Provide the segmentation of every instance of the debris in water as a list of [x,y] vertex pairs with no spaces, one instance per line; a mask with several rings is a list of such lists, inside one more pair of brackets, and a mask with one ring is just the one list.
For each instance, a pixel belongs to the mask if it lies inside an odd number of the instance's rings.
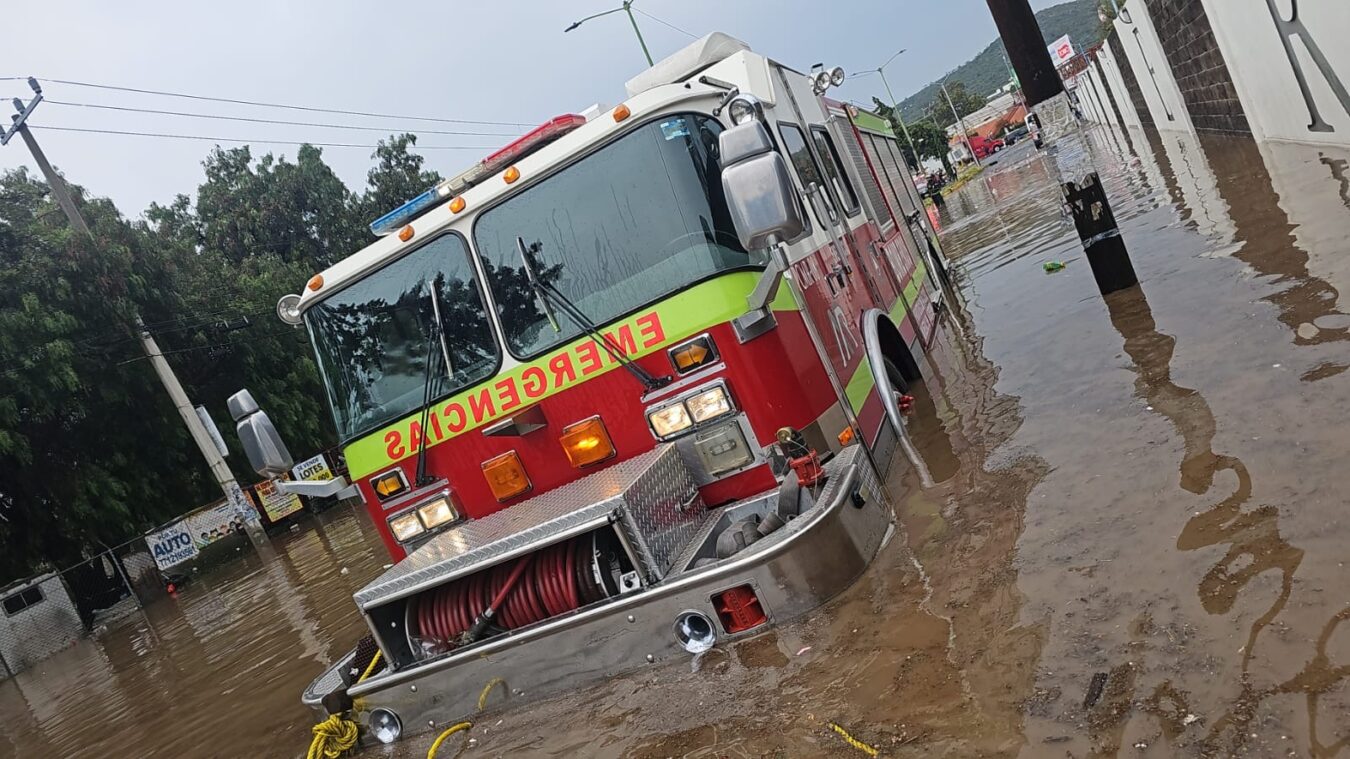
[[812,650],[812,646],[803,646],[798,652],[797,650],[796,656],[800,656],[809,651]]
[[1058,261],[1048,261],[1043,264],[1044,271],[1047,273],[1053,273],[1065,269],[1065,263]]
[[1101,696],[1108,677],[1107,672],[1097,672],[1092,677],[1083,704],[1084,709],[1090,708],[1099,700]]
[[340,575],[345,575],[349,574],[349,569],[345,566],[340,569]]
[[1189,713],[1183,718],[1182,723],[1184,725],[1190,725],[1198,721],[1199,721],[1199,717],[1193,714]]

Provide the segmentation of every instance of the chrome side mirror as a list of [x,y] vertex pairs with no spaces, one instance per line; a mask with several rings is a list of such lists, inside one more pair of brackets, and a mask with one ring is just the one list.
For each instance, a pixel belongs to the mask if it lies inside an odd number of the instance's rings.
[[764,125],[757,120],[751,119],[724,130],[719,137],[722,188],[741,244],[747,250],[756,250],[777,242],[796,238],[806,227],[784,158],[774,150]]
[[261,410],[249,391],[243,388],[226,400],[229,411],[236,424],[236,429],[250,464],[259,475],[270,478],[289,473],[294,464],[293,458],[266,413]]

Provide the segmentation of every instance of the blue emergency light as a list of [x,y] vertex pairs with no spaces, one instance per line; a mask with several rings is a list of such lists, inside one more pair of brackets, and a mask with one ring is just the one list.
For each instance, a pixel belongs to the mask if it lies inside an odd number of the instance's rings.
[[386,236],[397,231],[423,212],[433,206],[444,196],[449,194],[449,187],[436,186],[431,188],[374,221],[369,226],[370,231],[377,236]]

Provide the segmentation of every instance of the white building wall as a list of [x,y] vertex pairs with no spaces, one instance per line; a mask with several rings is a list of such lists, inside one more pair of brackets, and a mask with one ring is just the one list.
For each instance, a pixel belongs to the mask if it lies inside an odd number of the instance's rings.
[[1150,17],[1141,5],[1130,13],[1130,24],[1118,19],[1115,23],[1115,28],[1120,37],[1122,45],[1157,129],[1194,132],[1180,92]]
[[1103,46],[1100,56],[1100,60],[1112,93],[1120,110],[1125,127],[1134,129],[1141,128],[1142,124],[1136,111],[1130,94],[1119,68],[1120,63],[1109,46]]
[[[1350,146],[1350,46],[1344,43],[1350,36],[1350,2],[1340,0],[1246,0],[1202,0],[1204,6],[1254,136],[1259,140],[1283,140]],[[1296,71],[1301,68],[1308,90],[1306,94],[1301,90]],[[1311,50],[1320,50],[1325,73]],[[1306,33],[1302,35],[1289,33],[1300,28]],[[1288,52],[1282,39],[1290,42]]]

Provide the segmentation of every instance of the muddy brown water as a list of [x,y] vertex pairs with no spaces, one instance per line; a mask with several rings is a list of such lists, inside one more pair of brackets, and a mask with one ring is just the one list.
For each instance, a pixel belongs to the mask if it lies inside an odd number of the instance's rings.
[[[647,668],[559,698],[519,706],[499,687],[468,737],[452,737],[439,756],[733,757],[866,756],[826,726],[833,721],[886,757],[1350,756],[1350,520],[1347,516],[1350,309],[1338,292],[1350,281],[1350,154],[1330,149],[1097,129],[1090,136],[1142,287],[1101,298],[1040,154],[1015,150],[953,198],[937,219],[958,276],[961,300],[933,348],[933,377],[920,389],[909,432],[933,484],[925,488],[913,467],[898,457],[888,482],[901,528],[854,587],[809,617],[679,664]],[[280,541],[273,560],[250,558],[0,686],[0,756],[303,756],[310,719],[297,703],[303,686],[362,630],[349,594],[380,570],[384,555],[363,515],[341,511]],[[363,757],[425,757],[429,735]],[[1054,275],[1041,269],[1049,259],[1068,263]]]

